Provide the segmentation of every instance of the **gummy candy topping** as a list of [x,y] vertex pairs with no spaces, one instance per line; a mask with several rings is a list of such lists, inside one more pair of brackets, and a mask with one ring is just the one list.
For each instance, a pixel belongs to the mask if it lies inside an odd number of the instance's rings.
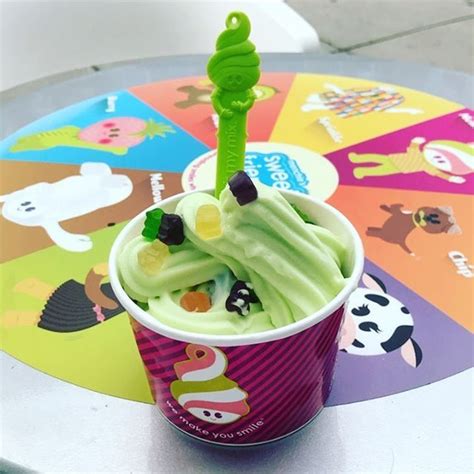
[[243,171],[237,171],[229,180],[229,188],[232,193],[235,197],[238,203],[242,206],[256,200],[258,198],[258,194],[257,190],[250,177]]
[[163,265],[164,261],[169,254],[169,251],[167,246],[161,242],[156,240],[149,245],[140,250],[137,255],[139,264],[144,273],[148,275],[154,275],[158,273]]
[[158,233],[161,223],[162,216],[164,215],[164,211],[158,208],[153,210],[146,213],[146,218],[144,223],[144,227],[142,231],[142,236],[149,240],[153,240],[157,238]]
[[187,311],[194,312],[207,312],[211,307],[211,302],[209,297],[206,293],[198,291],[191,291],[186,293],[181,297],[180,302],[181,307]]
[[202,239],[207,240],[219,237],[222,233],[220,212],[217,206],[210,204],[205,204],[200,206],[196,214],[196,232]]
[[163,214],[161,220],[161,224],[159,228],[158,235],[158,239],[162,242],[168,245],[180,245],[184,240],[183,223],[180,216],[175,214]]
[[148,304],[148,312],[165,325],[187,331],[205,334],[241,334],[261,332],[287,325],[304,318],[321,308],[333,299],[345,285],[346,251],[344,243],[328,229],[306,222],[306,217],[297,212],[277,190],[253,181],[243,171],[233,177],[218,199],[208,194],[198,192],[187,195],[178,204],[174,214],[162,214],[159,239],[152,243],[139,235],[125,246],[118,261],[122,285],[131,298],[139,302]]

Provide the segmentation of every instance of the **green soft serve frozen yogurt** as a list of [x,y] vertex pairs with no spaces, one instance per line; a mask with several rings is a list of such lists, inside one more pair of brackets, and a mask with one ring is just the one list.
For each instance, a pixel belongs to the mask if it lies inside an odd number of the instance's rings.
[[[345,258],[345,247],[338,237],[325,228],[306,222],[277,190],[252,181],[245,173],[239,172],[236,178],[232,178],[218,199],[206,193],[189,194],[179,202],[173,215],[160,214],[156,219],[157,238],[153,239],[153,228],[127,243],[120,254],[118,263],[121,281],[125,291],[154,317],[167,326],[186,331],[214,335],[231,335],[260,332],[288,325],[317,311],[333,299],[346,284],[342,269]],[[147,217],[146,225],[154,222]]]

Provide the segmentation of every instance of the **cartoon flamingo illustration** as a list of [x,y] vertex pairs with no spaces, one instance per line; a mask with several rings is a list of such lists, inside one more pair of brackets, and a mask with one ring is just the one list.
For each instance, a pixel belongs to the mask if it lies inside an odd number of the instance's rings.
[[196,344],[189,344],[186,348],[186,354],[189,359],[175,364],[174,367],[178,380],[173,381],[170,387],[172,395],[179,404],[190,413],[201,420],[216,424],[226,424],[234,422],[249,413],[250,408],[246,401],[248,394],[239,387],[237,383],[231,380],[224,375],[227,368],[227,359],[224,353],[217,348]]
[[139,145],[147,138],[152,139],[156,136],[164,138],[169,133],[176,133],[172,127],[163,123],[158,123],[151,119],[145,120],[134,117],[113,117],[95,123],[83,129],[76,126],[69,125],[58,128],[19,138],[17,142],[10,148],[11,152],[35,151],[48,149],[61,146],[88,149],[108,152],[118,155],[125,155],[129,148]]

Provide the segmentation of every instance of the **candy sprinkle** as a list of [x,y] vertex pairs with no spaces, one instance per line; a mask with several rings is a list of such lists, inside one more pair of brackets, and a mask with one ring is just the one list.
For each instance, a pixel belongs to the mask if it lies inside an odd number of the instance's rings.
[[230,178],[228,182],[230,190],[235,197],[240,206],[243,206],[251,202],[252,202],[258,198],[258,193],[256,188],[254,184],[248,175],[243,171],[239,171]]
[[209,297],[206,293],[198,291],[191,291],[183,295],[180,300],[180,304],[182,308],[189,312],[207,312],[211,307],[211,302]]
[[199,237],[204,240],[209,240],[222,236],[221,217],[218,207],[212,204],[204,204],[199,207],[196,213],[195,230]]
[[158,239],[167,245],[181,245],[185,238],[184,233],[183,223],[181,217],[175,214],[164,214],[161,219],[161,223],[158,234]]
[[142,236],[151,241],[156,239],[157,237],[161,222],[164,211],[161,209],[157,208],[146,213],[146,218],[144,223],[144,227],[142,231]]

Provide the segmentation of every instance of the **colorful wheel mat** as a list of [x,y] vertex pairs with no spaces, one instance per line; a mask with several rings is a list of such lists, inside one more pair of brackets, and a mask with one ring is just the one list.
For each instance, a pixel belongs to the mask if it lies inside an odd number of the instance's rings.
[[[340,208],[354,223],[362,235],[366,251],[366,275],[349,302],[348,317],[377,324],[378,331],[358,331],[355,340],[340,352],[330,405],[376,398],[437,381],[471,366],[473,290],[472,195],[474,188],[472,170],[473,114],[460,105],[405,88],[346,77],[285,73],[264,74],[256,91],[259,98],[250,115],[246,166],[250,174],[269,185],[315,195]],[[124,224],[143,208],[179,191],[211,186],[215,159],[215,121],[209,101],[211,86],[205,78],[193,77],[138,86],[116,94],[116,112],[106,113],[106,96],[98,97],[49,115],[21,129],[2,142],[1,181],[1,277],[3,297],[0,303],[1,340],[4,351],[45,373],[93,390],[133,400],[152,401],[128,319],[119,306],[107,309],[90,299],[90,285],[113,300],[104,269],[111,243]]]

